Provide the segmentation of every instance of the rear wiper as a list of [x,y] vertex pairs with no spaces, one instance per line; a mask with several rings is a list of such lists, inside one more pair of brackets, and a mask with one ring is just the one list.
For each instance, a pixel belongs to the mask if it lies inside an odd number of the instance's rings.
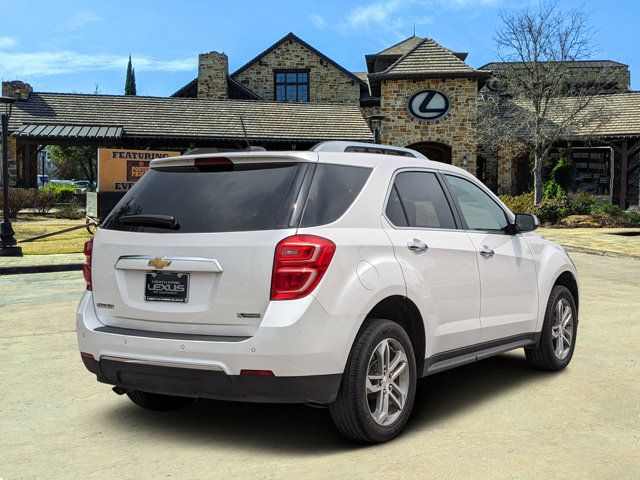
[[143,214],[139,215],[125,215],[118,218],[119,222],[127,225],[142,226],[170,229],[175,230],[179,229],[179,224],[172,215]]

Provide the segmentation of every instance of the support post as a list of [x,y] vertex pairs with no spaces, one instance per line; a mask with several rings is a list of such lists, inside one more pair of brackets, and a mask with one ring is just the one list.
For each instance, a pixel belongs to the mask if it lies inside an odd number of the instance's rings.
[[9,216],[9,179],[8,156],[8,115],[4,113],[0,115],[0,120],[2,131],[2,175],[3,197],[3,220],[0,226],[0,256],[22,256],[22,250],[17,244]]

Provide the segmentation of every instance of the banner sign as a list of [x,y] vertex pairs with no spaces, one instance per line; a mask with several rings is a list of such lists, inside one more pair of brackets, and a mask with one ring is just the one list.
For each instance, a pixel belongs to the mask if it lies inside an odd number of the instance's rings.
[[108,149],[100,148],[98,151],[98,181],[97,188],[99,192],[124,192],[131,188],[142,176],[148,169],[150,161],[157,158],[175,157],[182,154],[176,151],[129,150],[123,149]]

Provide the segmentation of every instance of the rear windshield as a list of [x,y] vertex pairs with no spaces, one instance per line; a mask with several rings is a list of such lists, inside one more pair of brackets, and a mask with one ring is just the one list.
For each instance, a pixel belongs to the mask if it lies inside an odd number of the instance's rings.
[[[290,191],[295,185],[295,179],[302,163],[265,163],[261,164],[241,164],[212,167],[185,167],[150,169],[120,201],[102,225],[105,229],[140,232],[179,233],[228,232],[235,231],[268,230],[277,228],[281,212],[290,215],[290,207],[284,203],[296,201]],[[128,215],[169,215],[174,217],[178,227],[167,229],[146,225],[133,225],[119,220]]]

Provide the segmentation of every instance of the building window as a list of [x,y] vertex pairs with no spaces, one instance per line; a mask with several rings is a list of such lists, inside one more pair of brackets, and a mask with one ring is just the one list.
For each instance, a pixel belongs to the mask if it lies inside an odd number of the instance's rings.
[[296,102],[309,102],[309,71],[297,71],[275,71],[275,100],[283,102],[289,101]]

